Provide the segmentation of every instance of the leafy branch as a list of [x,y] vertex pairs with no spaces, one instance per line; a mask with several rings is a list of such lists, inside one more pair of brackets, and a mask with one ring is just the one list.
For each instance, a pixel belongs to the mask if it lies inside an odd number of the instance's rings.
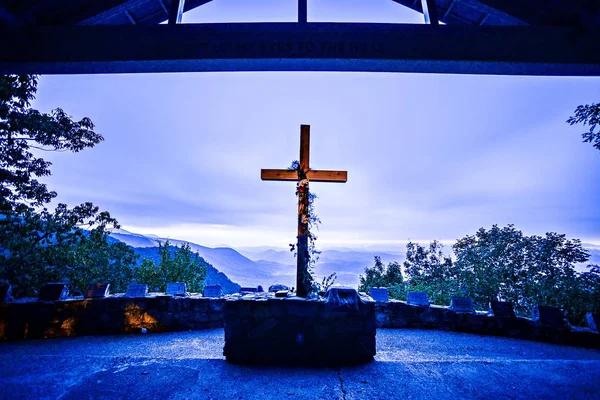
[[581,105],[576,108],[574,115],[568,118],[567,123],[572,126],[576,124],[581,124],[584,126],[589,126],[589,131],[582,133],[583,142],[593,143],[593,146],[600,151],[600,131],[596,131],[596,129],[600,123],[600,103],[594,103],[590,105]]

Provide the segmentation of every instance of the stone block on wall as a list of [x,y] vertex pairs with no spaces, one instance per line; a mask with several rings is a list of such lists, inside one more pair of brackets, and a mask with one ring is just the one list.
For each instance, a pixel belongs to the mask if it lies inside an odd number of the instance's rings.
[[465,297],[454,296],[451,300],[451,304],[449,308],[451,310],[458,313],[473,313],[475,312],[473,304],[473,300],[471,298]]
[[126,294],[125,292],[125,297],[134,298],[142,297],[146,297],[148,293],[148,285],[144,284],[130,284],[127,289]]
[[556,328],[566,328],[567,326],[562,312],[560,308],[540,305],[535,305],[532,310],[532,319],[544,325]]
[[407,294],[407,303],[413,305],[427,307],[430,305],[427,294],[424,292],[417,292],[409,291]]
[[47,301],[52,302],[57,301],[61,301],[66,299],[68,295],[68,290],[65,284],[61,283],[48,283],[40,289],[39,294],[38,301]]
[[512,319],[516,318],[512,303],[510,302],[494,301],[490,301],[490,307],[495,318],[507,318]]
[[96,283],[88,286],[87,290],[84,293],[84,298],[103,298],[109,295],[109,292],[110,284],[106,283]]
[[589,328],[593,331],[600,333],[600,315],[599,311],[594,313],[590,312],[586,314],[586,318]]
[[369,294],[371,298],[373,298],[374,301],[379,302],[384,302],[384,303],[389,301],[389,297],[388,288],[384,287],[375,287],[370,290]]
[[[225,301],[224,309],[225,343],[224,353],[228,361],[236,363],[255,364],[334,365],[353,364],[372,360],[375,354],[375,303],[361,298],[357,292],[354,297],[343,289],[341,296],[339,292],[330,295],[336,301],[329,305],[321,299],[281,298],[269,298],[265,300],[245,299],[230,299]],[[347,303],[354,300],[354,304]]]
[[12,293],[12,289],[11,285],[7,284],[0,284],[0,303],[7,303],[12,301],[13,300]]

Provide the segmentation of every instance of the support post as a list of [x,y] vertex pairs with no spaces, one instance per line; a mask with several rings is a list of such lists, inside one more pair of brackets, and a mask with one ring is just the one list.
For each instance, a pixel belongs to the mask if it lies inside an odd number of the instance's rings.
[[421,0],[425,22],[427,24],[433,25],[435,26],[439,25],[439,20],[437,12],[437,8],[434,0]]
[[298,22],[301,23],[307,23],[307,0],[298,0]]
[[169,8],[168,24],[171,25],[180,24],[181,22],[185,4],[185,0],[171,0]]

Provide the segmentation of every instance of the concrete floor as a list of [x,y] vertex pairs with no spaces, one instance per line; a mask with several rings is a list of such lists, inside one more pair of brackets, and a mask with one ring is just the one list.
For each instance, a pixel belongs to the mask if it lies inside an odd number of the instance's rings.
[[600,399],[600,351],[517,340],[438,331],[378,329],[376,361],[365,365],[338,369],[247,367],[228,364],[222,357],[223,330],[219,330],[160,334],[85,337],[5,343],[0,343],[0,398],[7,399],[264,399],[473,399],[525,398]]

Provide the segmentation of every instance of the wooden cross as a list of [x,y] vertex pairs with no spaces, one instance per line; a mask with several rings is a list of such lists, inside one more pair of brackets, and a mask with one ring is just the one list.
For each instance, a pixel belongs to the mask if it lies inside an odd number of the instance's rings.
[[271,169],[261,169],[261,179],[272,181],[294,181],[298,182],[298,214],[297,259],[297,275],[296,294],[300,297],[306,297],[310,291],[310,286],[311,282],[308,267],[309,260],[308,247],[308,221],[302,217],[308,215],[308,207],[309,187],[308,182],[340,182],[342,183],[347,181],[347,171],[315,170],[310,169],[309,163],[310,143],[310,125],[301,125],[300,150],[299,170]]

